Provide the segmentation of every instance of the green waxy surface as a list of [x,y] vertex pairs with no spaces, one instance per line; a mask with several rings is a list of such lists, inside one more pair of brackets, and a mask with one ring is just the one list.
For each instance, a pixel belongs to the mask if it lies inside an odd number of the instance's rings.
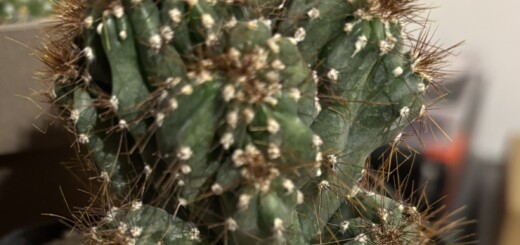
[[[125,210],[120,209],[113,211],[113,219],[96,228],[100,234],[107,236],[107,241],[122,239],[119,242],[149,245],[163,244],[168,245],[190,245],[199,244],[199,236],[194,225],[183,221],[177,217],[171,215],[159,208],[151,206],[145,205],[135,209]],[[116,234],[111,233],[109,232],[115,232]]]
[[[131,200],[141,200],[145,206],[135,209],[121,208],[110,221],[98,225],[98,236],[138,244],[286,244],[370,244],[389,241],[386,231],[398,229],[406,234],[397,240],[406,243],[423,234],[419,234],[422,223],[409,217],[410,208],[383,196],[359,190],[367,155],[378,146],[393,143],[403,128],[421,114],[426,75],[415,72],[413,54],[407,53],[400,20],[382,16],[375,1],[255,0],[240,1],[180,0],[130,0],[114,1],[90,0],[85,7],[80,37],[74,40],[81,53],[79,61],[85,81],[68,84],[54,83],[55,103],[78,115],[73,128],[88,152],[87,158],[94,162],[98,171],[107,173],[106,183],[116,195],[104,205],[111,206],[113,199],[124,205]],[[134,234],[130,229],[117,232],[121,224],[143,228]],[[343,221],[349,221],[350,229],[340,230]],[[92,26],[88,27],[88,16],[92,17]]]

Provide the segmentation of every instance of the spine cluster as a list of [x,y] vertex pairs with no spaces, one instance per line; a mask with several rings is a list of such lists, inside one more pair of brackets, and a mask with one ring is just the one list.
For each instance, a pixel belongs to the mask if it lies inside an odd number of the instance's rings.
[[56,6],[59,20],[43,51],[42,60],[50,67],[44,78],[51,86],[50,97],[76,137],[77,148],[101,185],[95,209],[87,209],[77,221],[93,242],[113,244],[426,244],[436,232],[425,216],[404,202],[392,199],[364,184],[371,174],[365,168],[365,159],[377,146],[400,143],[403,127],[425,114],[423,95],[439,71],[435,66],[445,55],[441,49],[411,41],[403,30],[418,8],[412,0],[236,0],[61,0]]

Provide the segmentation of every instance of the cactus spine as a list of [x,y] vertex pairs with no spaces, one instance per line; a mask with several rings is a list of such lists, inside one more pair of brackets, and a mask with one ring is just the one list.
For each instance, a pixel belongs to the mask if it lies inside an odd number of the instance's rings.
[[201,0],[64,0],[56,3],[60,21],[47,43],[42,59],[50,67],[45,77],[51,86],[51,101],[61,109],[86,161],[97,173],[102,186],[99,200],[102,211],[89,211],[104,216],[94,222],[80,223],[93,242],[116,244],[421,244],[430,242],[432,231],[425,218],[411,206],[367,189],[360,181],[369,175],[364,169],[365,159],[377,146],[399,142],[403,127],[424,113],[423,95],[434,74],[435,57],[419,44],[410,49],[403,29],[418,8],[413,0],[291,0],[251,0],[233,1]]

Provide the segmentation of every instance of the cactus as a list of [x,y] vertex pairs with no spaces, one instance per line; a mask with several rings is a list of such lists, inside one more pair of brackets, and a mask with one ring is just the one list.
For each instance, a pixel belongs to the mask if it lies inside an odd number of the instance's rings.
[[41,58],[50,68],[42,75],[50,87],[49,97],[75,137],[82,161],[94,171],[101,187],[96,199],[97,209],[87,209],[77,223],[93,242],[113,244],[421,244],[430,242],[436,231],[425,216],[408,204],[362,184],[369,174],[365,167],[365,159],[377,146],[399,143],[405,125],[425,114],[423,98],[426,89],[440,72],[436,66],[446,54],[444,50],[410,38],[403,30],[421,8],[412,0],[291,0],[253,0],[231,1],[202,0],[64,0],[56,3],[59,22],[49,36]]
[[4,0],[0,2],[0,24],[8,23],[23,22],[29,20],[46,17],[52,14],[52,3],[48,0]]

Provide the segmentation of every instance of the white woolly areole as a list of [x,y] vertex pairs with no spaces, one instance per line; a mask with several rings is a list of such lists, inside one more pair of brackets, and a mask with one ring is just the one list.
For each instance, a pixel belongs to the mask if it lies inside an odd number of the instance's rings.
[[181,88],[180,93],[184,95],[191,95],[193,93],[193,89],[192,85],[186,84],[188,85],[185,85]]
[[237,19],[234,16],[232,17],[224,24],[224,28],[229,29],[235,27],[238,23]]
[[392,72],[395,77],[400,77],[398,76],[402,75],[403,71],[402,67],[398,67],[396,68],[392,71]]
[[313,70],[312,72],[312,76],[315,83],[317,84],[319,83],[319,79],[318,74],[316,70]]
[[225,150],[228,150],[230,147],[234,142],[234,137],[232,132],[227,132],[221,137],[220,142]]
[[177,157],[181,160],[188,160],[192,157],[193,153],[193,152],[189,146],[181,146],[177,152]]
[[228,54],[228,55],[233,61],[238,62],[239,62],[240,58],[241,58],[241,54],[239,50],[233,47],[229,49]]
[[140,236],[142,234],[143,228],[137,226],[134,226],[130,229],[130,233],[132,237],[136,238]]
[[190,174],[192,170],[190,166],[186,164],[183,164],[180,168],[181,173],[185,175],[189,174],[189,172]]
[[98,24],[96,28],[96,32],[100,35],[102,34],[103,28],[103,26],[104,28],[103,23],[99,23],[101,24]]
[[199,241],[200,239],[200,232],[198,228],[194,227],[193,226],[190,230],[189,235],[189,239],[193,241]]
[[228,112],[226,116],[226,123],[232,128],[236,128],[239,119],[238,115],[238,111],[237,110],[233,110],[233,111]]
[[336,166],[338,162],[338,157],[334,154],[329,154],[331,155],[327,155],[326,160],[327,158],[327,161],[330,165],[330,167],[332,171],[336,171]]
[[379,215],[381,220],[384,222],[386,222],[388,218],[389,213],[387,212],[389,211],[383,208],[382,207],[379,211]]
[[248,209],[251,198],[251,195],[245,194],[241,194],[239,197],[239,199],[237,205],[237,209],[240,211],[244,211]]
[[340,231],[343,235],[348,229],[350,224],[349,221],[345,220],[346,221],[342,221],[340,224]]
[[324,180],[320,182],[319,185],[319,189],[322,190],[330,187],[330,183],[328,181]]
[[337,81],[339,76],[339,71],[335,69],[334,70],[333,68],[329,70],[327,74],[327,78],[332,81]]
[[209,34],[206,37],[205,44],[208,46],[212,46],[217,42],[218,38],[218,36],[214,33],[213,32]]
[[178,198],[178,205],[181,206],[185,206],[189,203],[188,202],[186,199],[182,198]]
[[276,71],[270,71],[265,75],[267,80],[273,83],[275,83],[279,81],[279,78],[280,74]]
[[126,223],[120,222],[117,229],[119,230],[117,231],[121,234],[125,234],[128,229],[128,225]]
[[267,19],[263,17],[260,18],[260,22],[261,22],[266,26],[271,29],[272,27],[272,21],[271,19]]
[[320,10],[314,7],[312,9],[307,12],[307,14],[311,20],[314,19],[318,18],[320,15]]
[[289,96],[297,102],[299,101],[301,97],[301,93],[299,89],[297,88],[291,88],[289,91]]
[[178,101],[174,98],[170,98],[168,101],[168,105],[170,110],[173,111],[177,109],[178,107]]
[[304,41],[306,36],[306,32],[304,28],[302,27],[301,27],[297,29],[294,35],[294,38],[297,43],[300,42]]
[[255,116],[255,114],[253,110],[254,109],[247,107],[249,108],[245,108],[242,112],[242,113],[244,117],[244,119],[248,124],[252,122]]
[[209,14],[206,13],[201,16],[202,25],[207,29],[209,29],[213,27],[215,23],[215,21],[213,17]]
[[323,153],[321,152],[317,152],[315,159],[316,162],[321,162],[323,159]]
[[171,20],[175,23],[180,23],[182,20],[182,15],[181,11],[177,8],[176,8],[169,10],[168,14]]
[[271,67],[276,70],[284,70],[286,67],[280,59],[278,59],[274,60],[271,64]]
[[89,137],[85,134],[79,134],[78,137],[78,142],[81,144],[85,144],[89,143]]
[[125,244],[128,245],[136,245],[136,238],[134,238],[126,237],[124,240]]
[[366,47],[368,40],[366,36],[364,35],[360,35],[362,36],[359,36],[355,44],[355,50],[352,56],[353,57],[359,52]]
[[147,177],[148,176],[152,173],[152,167],[151,169],[150,165],[146,164],[144,169],[144,173]]
[[417,90],[422,93],[424,93],[426,90],[426,85],[424,83],[420,82],[417,86]]
[[229,84],[225,85],[222,91],[222,96],[225,102],[229,102],[230,101],[234,98],[235,98],[236,92],[235,88],[232,84]]
[[280,129],[280,124],[274,119],[273,118],[269,118],[267,121],[267,131],[272,134],[273,134],[277,133]]
[[267,44],[271,50],[271,51],[275,53],[279,53],[280,51],[280,47],[277,42],[281,39],[281,35],[279,34],[275,34],[275,35],[267,40]]
[[421,108],[419,115],[420,117],[421,115],[421,117],[425,115],[427,110],[425,105],[422,105]]
[[406,106],[400,109],[400,116],[404,118],[407,118],[409,115],[410,111],[409,107],[406,107]]
[[117,4],[113,6],[112,11],[117,18],[119,18],[123,17],[124,13],[124,9],[122,5],[121,4]]
[[112,95],[109,101],[110,104],[113,110],[116,111],[118,110],[119,102],[118,97],[117,99],[116,95]]
[[273,143],[270,143],[267,150],[268,155],[269,159],[276,159],[280,157],[281,156],[281,152],[279,146]]
[[225,222],[228,230],[231,231],[235,231],[239,228],[238,225],[234,219],[230,217],[231,218],[227,218]]
[[315,96],[314,101],[314,105],[316,109],[317,113],[319,113],[322,109],[319,97],[317,96]]
[[168,43],[173,39],[174,35],[174,31],[168,26],[162,26],[160,29],[161,37],[164,39],[165,43]]
[[323,145],[323,141],[319,135],[315,134],[314,134],[312,139],[313,145],[313,146],[317,147],[321,147],[319,146]]
[[216,183],[212,185],[211,188],[212,193],[216,195],[221,195],[223,193],[223,189],[221,185],[217,183]]
[[284,231],[283,220],[279,218],[275,218],[274,221],[273,228],[273,232],[274,230],[275,234],[280,235],[282,235],[278,233],[282,233]]
[[343,31],[347,33],[351,32],[353,29],[354,25],[351,23],[345,23],[344,28],[343,26]]
[[155,34],[151,36],[150,36],[148,40],[148,46],[155,50],[159,50],[162,46],[162,40],[160,35],[159,34]]
[[286,190],[288,194],[290,194],[294,192],[295,186],[293,182],[289,179],[285,179],[282,184],[285,190]]
[[93,51],[91,47],[88,46],[83,49],[83,52],[88,61],[91,62],[93,61],[95,57]]
[[121,119],[120,119],[118,123],[118,125],[119,129],[123,130],[124,129],[128,129],[128,125],[126,121],[127,120]]
[[131,210],[133,210],[133,211],[141,209],[143,205],[141,201],[133,201],[131,204]]
[[403,206],[405,205],[399,204],[398,209],[401,211],[403,211],[405,207]]
[[322,175],[322,171],[320,167],[319,167],[317,168],[316,169],[316,177],[320,177]]
[[85,28],[89,29],[92,28],[94,20],[93,21],[93,16],[87,16],[83,21],[83,26],[84,24]]
[[78,110],[75,109],[70,111],[70,115],[69,119],[74,123],[72,124],[76,124],[79,119],[80,113]]
[[395,46],[395,44],[391,42],[389,42],[385,40],[381,40],[379,43],[380,55],[384,55],[389,53]]
[[242,158],[244,151],[241,149],[237,149],[233,152],[232,156],[232,160],[234,164],[235,167],[240,167],[245,164],[244,160]]
[[363,232],[362,234],[357,235],[354,239],[356,241],[362,244],[366,244],[368,240],[367,234],[366,236]]
[[248,21],[247,24],[248,29],[252,30],[256,30],[258,27],[258,20],[250,20],[252,21]]
[[121,31],[120,31],[118,35],[120,36],[118,37],[122,40],[125,40],[127,37],[127,32],[123,30]]
[[271,96],[269,96],[265,98],[264,101],[265,102],[273,106],[276,106],[278,102],[279,101],[275,98]]
[[158,127],[162,127],[164,121],[165,115],[165,114],[161,112],[157,112],[159,113],[156,113],[155,118],[155,123],[157,126]]
[[304,201],[304,196],[302,192],[298,190],[297,193],[297,204],[302,204]]
[[186,0],[187,3],[192,7],[198,3],[198,0]]

